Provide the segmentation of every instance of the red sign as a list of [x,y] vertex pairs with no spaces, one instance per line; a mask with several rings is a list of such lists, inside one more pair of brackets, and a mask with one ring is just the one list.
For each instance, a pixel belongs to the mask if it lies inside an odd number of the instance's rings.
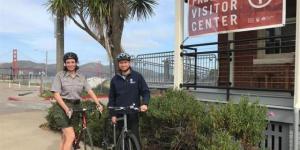
[[213,33],[223,33],[237,31],[243,31],[259,29],[275,27],[282,26],[285,22],[285,4],[285,0],[189,0],[189,13],[188,24],[189,36],[193,36],[206,34]]

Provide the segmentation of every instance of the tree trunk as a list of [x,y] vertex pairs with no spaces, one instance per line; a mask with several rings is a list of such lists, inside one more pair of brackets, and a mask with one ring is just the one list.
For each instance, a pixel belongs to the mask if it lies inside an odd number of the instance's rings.
[[112,13],[110,17],[108,19],[108,26],[107,35],[109,48],[112,59],[114,64],[115,72],[115,73],[118,72],[118,65],[116,59],[115,59],[117,55],[121,52],[123,52],[123,49],[121,45],[121,41],[124,25],[124,24],[126,13],[123,6],[122,1],[118,0],[114,0],[112,9],[111,13]]
[[58,72],[63,70],[63,63],[64,47],[64,18],[62,14],[58,12],[57,11],[56,20],[56,36],[55,34],[56,40],[56,71]]

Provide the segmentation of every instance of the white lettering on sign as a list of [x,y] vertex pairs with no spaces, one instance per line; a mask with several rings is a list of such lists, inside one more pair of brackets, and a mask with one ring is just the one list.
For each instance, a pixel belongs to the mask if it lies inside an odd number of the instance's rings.
[[271,28],[283,26],[285,21],[285,6],[286,0],[189,0],[189,9],[188,26],[189,36],[193,36],[206,34],[213,33],[223,33],[239,31],[245,31],[266,28]]
[[[231,26],[236,25],[238,24],[237,19],[238,18],[236,14],[228,13],[226,12],[232,12],[236,10],[237,10],[237,0],[224,1],[219,3],[212,3],[208,5],[206,5],[202,7],[197,7],[197,4],[198,5],[210,2],[211,0],[194,0],[192,3],[196,5],[196,7],[191,10],[192,18],[196,20],[197,18],[197,21],[193,21],[191,24],[192,31],[203,30],[207,30],[213,28],[218,28],[219,26],[223,26],[225,27],[230,25]],[[218,13],[228,14],[230,15],[227,15],[219,16]]]

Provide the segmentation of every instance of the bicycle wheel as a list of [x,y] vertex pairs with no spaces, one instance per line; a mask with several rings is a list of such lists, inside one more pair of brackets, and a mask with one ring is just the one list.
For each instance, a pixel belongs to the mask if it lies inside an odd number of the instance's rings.
[[122,137],[124,137],[124,133],[122,131],[118,138],[116,145],[115,150],[123,150],[123,142],[124,138]]
[[[137,138],[134,134],[129,131],[125,134],[127,135],[124,137],[124,133],[121,134],[118,140],[116,150],[141,150],[141,148],[140,143],[139,143]],[[124,149],[123,146],[123,144],[124,145]],[[123,143],[124,140],[124,144]]]
[[84,128],[82,135],[81,140],[79,144],[80,148],[80,150],[94,150],[92,138],[90,133],[87,127],[85,130]]

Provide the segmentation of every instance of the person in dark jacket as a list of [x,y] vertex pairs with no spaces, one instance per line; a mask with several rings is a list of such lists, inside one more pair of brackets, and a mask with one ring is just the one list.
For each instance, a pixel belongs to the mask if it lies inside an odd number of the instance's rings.
[[[148,87],[142,75],[134,70],[130,67],[131,56],[126,53],[120,53],[116,58],[118,62],[118,66],[119,70],[116,74],[112,79],[110,84],[109,99],[108,106],[115,107],[126,107],[135,104],[135,106],[138,106],[141,112],[146,112],[148,109],[148,105],[150,97],[150,92]],[[137,112],[128,114],[128,127],[137,137],[139,140],[139,127],[138,123],[139,121]],[[122,129],[122,124],[117,122],[117,117],[120,117],[120,114],[116,114],[115,112],[111,111],[110,112],[111,117],[113,125],[117,123],[118,130]],[[142,101],[140,100],[142,96]]]

